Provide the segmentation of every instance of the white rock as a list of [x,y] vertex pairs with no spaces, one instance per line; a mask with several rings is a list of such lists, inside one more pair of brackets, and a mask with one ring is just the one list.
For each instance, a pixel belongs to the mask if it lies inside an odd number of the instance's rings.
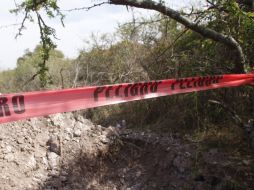
[[83,117],[80,115],[79,114],[76,118],[76,120],[82,123],[84,123],[85,120],[84,117]]
[[51,121],[50,119],[50,121],[53,125],[58,126],[62,126],[63,124],[64,118],[64,114],[57,114],[50,116]]
[[102,135],[100,137],[100,141],[105,144],[109,143],[110,141],[111,140],[106,137],[108,136]]
[[47,168],[49,167],[48,161],[46,157],[43,157],[42,159],[42,163],[46,166],[44,167]]
[[17,141],[18,144],[22,144],[24,141],[24,139],[22,138],[18,138]]
[[75,137],[80,137],[82,133],[81,130],[78,129],[74,130],[74,134],[73,132],[74,136]]
[[91,130],[92,126],[91,125],[87,125],[83,123],[79,122],[75,123],[75,128],[78,129],[79,129],[83,131]]
[[9,145],[5,146],[5,147],[3,151],[4,155],[5,154],[11,153],[13,149],[12,146]]
[[6,162],[10,162],[14,161],[14,157],[15,158],[13,154],[6,154],[4,158],[6,160],[8,161]]
[[92,127],[94,126],[92,122],[90,120],[86,119],[85,118],[83,122],[84,124],[84,125]]
[[57,168],[58,164],[59,166],[60,158],[56,153],[52,152],[48,152],[47,158],[48,156],[48,163],[51,170],[52,168],[52,170],[56,168]]
[[27,160],[26,164],[25,164],[28,169],[32,170],[36,168],[37,163],[34,155],[32,155],[28,157]]
[[6,146],[4,142],[1,142],[0,147],[3,148]]
[[72,129],[68,127],[63,130],[67,133],[72,133]]

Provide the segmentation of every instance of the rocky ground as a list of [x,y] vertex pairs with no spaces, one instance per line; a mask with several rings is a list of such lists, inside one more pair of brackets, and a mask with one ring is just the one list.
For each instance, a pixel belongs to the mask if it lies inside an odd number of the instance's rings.
[[76,116],[72,114],[58,114],[53,116],[0,125],[0,189],[12,190],[33,189],[41,189],[46,190],[61,189],[66,190],[77,189],[100,190],[153,190],[172,190],[176,189],[189,190],[213,189],[218,190],[229,190],[238,189],[249,190],[254,189],[254,169],[253,158],[251,154],[238,155],[234,152],[225,152],[219,148],[204,148],[198,143],[180,139],[171,134],[159,135],[148,131],[136,132],[126,129],[111,127],[106,128],[94,124],[80,116]]

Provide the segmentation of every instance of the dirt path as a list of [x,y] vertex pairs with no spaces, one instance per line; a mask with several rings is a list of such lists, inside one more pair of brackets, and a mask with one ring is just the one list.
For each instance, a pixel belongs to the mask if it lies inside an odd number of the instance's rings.
[[96,126],[89,121],[80,117],[75,117],[71,114],[59,114],[47,118],[33,119],[32,120],[0,125],[0,189],[14,190],[27,189],[60,189],[69,190],[74,189],[107,190],[138,190],[143,189],[152,190],[163,189],[168,190],[172,189],[195,190],[203,189],[210,190],[240,189],[249,190],[254,189],[254,171],[253,158],[247,155],[243,156],[239,159],[233,152],[229,153],[224,153],[219,148],[202,149],[199,144],[187,142],[178,139],[170,135],[160,136],[150,132],[134,132],[126,129],[106,128],[100,126]]

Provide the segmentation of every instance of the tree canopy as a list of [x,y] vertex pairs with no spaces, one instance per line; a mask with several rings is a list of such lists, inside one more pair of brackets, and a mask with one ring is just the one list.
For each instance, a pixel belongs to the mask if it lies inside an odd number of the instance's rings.
[[[78,10],[88,10],[105,4],[118,5],[145,9],[154,10],[170,18],[183,25],[186,29],[191,30],[202,36],[205,39],[209,39],[224,45],[234,52],[235,56],[234,67],[231,72],[244,73],[249,67],[253,67],[252,55],[249,55],[249,48],[253,43],[254,26],[253,17],[254,17],[253,8],[253,0],[206,0],[206,6],[202,8],[198,7],[194,7],[187,13],[179,10],[175,10],[167,6],[167,1],[143,0],[109,0],[107,1],[100,1],[92,6],[72,9],[73,11]],[[18,36],[24,28],[27,21],[36,21],[40,29],[41,43],[43,50],[41,54],[42,59],[39,72],[42,80],[47,81],[47,75],[46,77],[47,69],[46,62],[49,58],[49,51],[55,48],[54,38],[57,38],[55,29],[47,24],[44,20],[42,12],[46,13],[47,17],[52,18],[59,18],[64,26],[64,14],[59,7],[57,0],[24,0],[19,3],[16,6],[11,12],[18,14],[23,14],[23,20],[18,32]],[[35,13],[35,18],[33,17],[33,13]]]

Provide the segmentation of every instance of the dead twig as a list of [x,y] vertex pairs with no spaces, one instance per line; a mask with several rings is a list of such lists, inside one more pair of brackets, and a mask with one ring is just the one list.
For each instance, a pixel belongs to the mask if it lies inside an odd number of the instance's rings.
[[101,3],[95,4],[91,6],[87,7],[82,7],[70,9],[64,10],[61,11],[65,12],[80,11],[84,10],[87,11],[88,11],[93,8],[106,4],[108,4],[108,2],[103,2]]
[[236,124],[242,128],[245,126],[243,121],[239,115],[231,108],[229,106],[222,102],[220,102],[216,100],[208,100],[208,102],[219,105],[220,106],[229,113],[230,113],[230,114],[232,118],[235,122]]

